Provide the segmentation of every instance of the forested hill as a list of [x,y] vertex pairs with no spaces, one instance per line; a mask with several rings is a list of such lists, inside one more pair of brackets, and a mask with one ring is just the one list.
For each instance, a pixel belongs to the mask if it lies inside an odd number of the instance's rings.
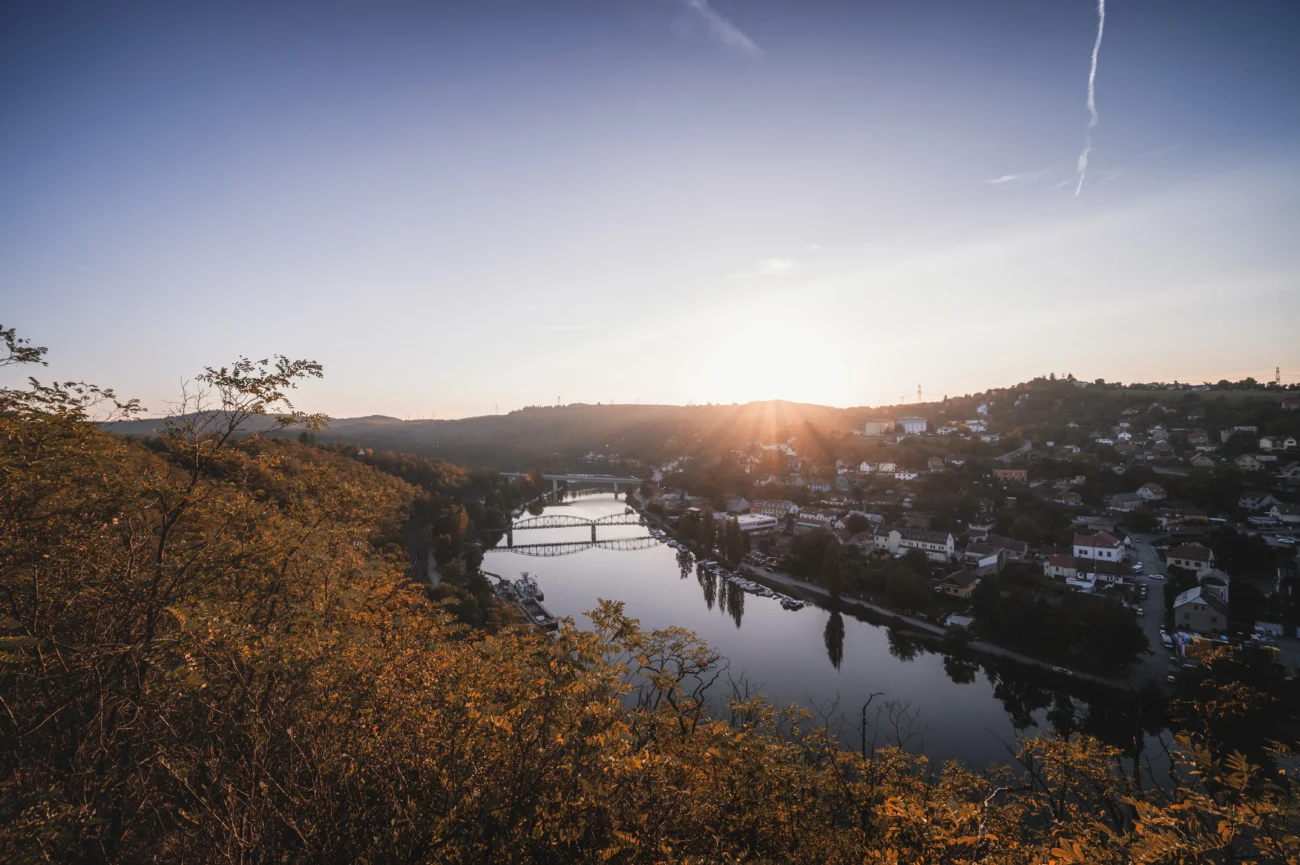
[[[404,421],[382,416],[328,420],[328,428],[315,432],[318,442],[345,441],[373,448],[440,457],[464,464],[488,464],[503,468],[532,468],[536,459],[553,454],[576,455],[590,451],[628,453],[655,460],[685,446],[693,449],[713,443],[730,448],[751,441],[770,441],[803,433],[809,423],[817,428],[848,431],[872,414],[867,408],[845,409],[779,401],[735,405],[676,406],[664,405],[597,405],[577,404],[559,407],[531,407],[504,414],[453,420]],[[164,427],[162,419],[146,419],[105,425],[105,429],[118,434],[155,435]],[[297,435],[295,428],[288,428],[279,434]]]
[[[404,420],[380,415],[328,420],[328,427],[313,434],[318,442],[345,442],[369,448],[441,458],[459,464],[530,470],[556,456],[567,461],[590,452],[615,453],[653,463],[685,453],[695,454],[740,449],[753,442],[774,443],[797,437],[803,453],[814,439],[847,436],[870,419],[926,418],[930,428],[983,416],[994,431],[1019,433],[1032,438],[1064,440],[1067,420],[1079,422],[1086,428],[1107,428],[1125,407],[1148,407],[1154,402],[1206,409],[1206,424],[1253,424],[1263,431],[1289,431],[1271,426],[1279,416],[1282,391],[1250,380],[1236,383],[1222,382],[1209,391],[1170,390],[1154,385],[1123,385],[1041,377],[1014,386],[916,404],[845,408],[779,401],[694,406],[581,404],[527,408],[507,413],[454,420]],[[120,434],[158,436],[165,423],[160,418],[106,424],[103,429]],[[278,430],[266,419],[249,419],[249,424],[272,435],[296,436],[304,428],[292,426]]]

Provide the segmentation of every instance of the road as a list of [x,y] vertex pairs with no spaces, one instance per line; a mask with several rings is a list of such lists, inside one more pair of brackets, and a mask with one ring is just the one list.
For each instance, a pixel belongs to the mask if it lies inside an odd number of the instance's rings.
[[1164,594],[1168,585],[1167,581],[1150,579],[1153,574],[1166,575],[1152,540],[1157,536],[1135,534],[1131,536],[1134,543],[1134,552],[1144,568],[1139,580],[1148,587],[1148,597],[1142,604],[1144,613],[1137,620],[1148,640],[1149,651],[1132,664],[1128,673],[1130,679],[1140,685],[1148,681],[1163,685],[1170,671],[1169,662],[1173,652],[1164,648],[1159,635],[1165,620]]
[[[742,570],[765,582],[805,596],[811,596],[829,602],[832,596],[825,588],[781,572],[762,567],[746,564]],[[842,596],[839,603],[844,606],[857,606],[903,622],[917,629],[936,635],[942,635],[946,629],[933,623],[911,617],[867,601],[849,596]],[[980,640],[971,640],[967,645],[970,650],[978,653],[1006,658],[1022,664],[1048,670],[1054,670],[1053,664],[1009,650],[998,645]],[[1133,691],[1133,683],[1125,679],[1100,676],[1078,671],[1071,671],[1072,677],[1094,683],[1126,691]],[[1158,636],[1155,644],[1159,646]]]

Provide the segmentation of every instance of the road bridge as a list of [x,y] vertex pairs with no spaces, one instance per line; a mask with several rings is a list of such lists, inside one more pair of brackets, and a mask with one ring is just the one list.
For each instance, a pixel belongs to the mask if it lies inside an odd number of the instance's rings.
[[[624,487],[639,486],[642,482],[641,478],[626,476],[598,475],[585,474],[553,474],[543,473],[543,479],[552,481],[554,491],[558,491],[560,480],[570,484],[581,483],[602,485],[611,485],[615,494],[619,491],[620,485]],[[518,472],[500,472],[502,477],[522,479],[528,477],[530,473]]]

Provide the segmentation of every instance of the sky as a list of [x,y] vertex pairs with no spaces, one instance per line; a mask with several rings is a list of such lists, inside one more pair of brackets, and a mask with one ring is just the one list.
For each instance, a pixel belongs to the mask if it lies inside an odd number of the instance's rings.
[[[1088,91],[1100,8],[1091,0],[563,0],[232,2],[77,2],[8,0],[0,13],[0,321],[51,350],[47,378],[93,380],[162,413],[203,366],[282,353],[322,362],[326,378],[303,387],[298,405],[335,416],[460,417],[560,402],[678,403],[783,399],[843,406],[887,404],[1006,386],[1047,372],[1128,381],[1300,377],[1300,4],[1290,0],[1109,0],[1088,109]],[[1092,137],[1081,188],[1079,160]]]

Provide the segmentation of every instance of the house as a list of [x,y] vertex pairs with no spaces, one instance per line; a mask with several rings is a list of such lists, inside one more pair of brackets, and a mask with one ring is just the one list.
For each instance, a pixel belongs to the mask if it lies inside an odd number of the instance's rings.
[[1293,461],[1282,468],[1279,472],[1279,477],[1285,480],[1294,481],[1300,481],[1300,462]]
[[1170,550],[1167,555],[1167,564],[1171,567],[1179,567],[1194,571],[1199,575],[1208,572],[1213,568],[1214,556],[1212,550],[1199,543],[1191,543],[1178,546]]
[[1239,498],[1237,506],[1245,510],[1254,512],[1266,510],[1277,504],[1282,504],[1281,500],[1269,493],[1259,492],[1245,492]]
[[1147,500],[1139,493],[1117,493],[1110,498],[1107,505],[1108,509],[1124,512],[1130,512],[1136,510],[1141,509]]
[[1281,402],[1281,408],[1284,410],[1296,410],[1300,409],[1300,397],[1289,397],[1283,399]]
[[1081,449],[1078,445],[1072,444],[1066,444],[1061,446],[1060,450],[1065,453],[1072,454],[1077,454],[1081,453]]
[[742,496],[727,497],[726,504],[726,509],[728,513],[735,514],[750,512],[751,504],[747,499]]
[[948,532],[939,532],[905,527],[891,529],[888,534],[888,548],[891,553],[895,553],[918,550],[926,554],[928,558],[937,561],[948,561],[955,557],[955,546],[953,536]]
[[927,422],[925,418],[910,416],[899,419],[899,423],[902,427],[905,434],[912,435],[917,435],[924,434],[927,429]]
[[1201,429],[1194,429],[1187,434],[1187,440],[1190,445],[1198,445],[1209,444],[1210,440],[1208,433]]
[[1098,581],[1111,583],[1120,582],[1125,578],[1132,575],[1131,569],[1122,562],[1084,558],[1077,558],[1075,579],[1088,584],[1087,586],[1071,584],[1074,588],[1092,588]]
[[896,464],[892,462],[882,462],[877,467],[877,472],[883,474],[893,474],[898,470]]
[[1217,463],[1216,458],[1204,452],[1200,452],[1191,458],[1190,463],[1193,467],[1199,468],[1210,469],[1214,468]]
[[1229,592],[1230,576],[1225,572],[1218,569],[1212,569],[1206,573],[1198,576],[1198,583],[1204,591],[1214,595],[1225,604],[1229,604]]
[[808,488],[811,493],[823,493],[830,492],[832,488],[832,484],[830,482],[823,480],[813,480],[808,484]]
[[873,468],[869,462],[863,461],[858,468],[859,472],[863,474],[868,474],[872,472]]
[[1269,512],[1269,516],[1285,525],[1292,526],[1300,525],[1300,509],[1293,505],[1275,504]]
[[996,479],[1005,483],[1028,483],[1027,469],[1021,468],[995,468],[992,473]]
[[1295,436],[1267,436],[1260,439],[1260,449],[1269,451],[1276,450],[1294,450],[1297,446],[1297,440]]
[[1123,544],[1108,532],[1101,531],[1091,535],[1075,534],[1073,540],[1074,554],[1076,558],[1117,562],[1123,559]]
[[1053,500],[1058,503],[1069,506],[1078,506],[1082,504],[1083,500],[1081,494],[1073,490],[1070,486],[1066,486],[1057,493]]
[[917,479],[919,475],[917,472],[905,469],[900,469],[894,473],[895,479],[901,481],[908,481]]
[[1175,599],[1173,607],[1175,628],[1205,634],[1216,634],[1227,629],[1227,609],[1225,604],[1216,597],[1199,586],[1180,593]]
[[1000,547],[982,542],[977,541],[969,544],[962,554],[962,561],[964,566],[973,570],[982,575],[990,573],[1000,573],[1006,562],[1006,551]]
[[1235,465],[1240,469],[1244,471],[1258,471],[1263,467],[1255,454],[1242,454],[1235,459]]
[[1136,494],[1146,501],[1157,501],[1166,499],[1168,495],[1167,491],[1160,485],[1153,482],[1148,482],[1137,489]]
[[1023,561],[1028,557],[1028,546],[1026,542],[1012,539],[986,532],[983,539],[984,543],[1003,551],[1006,559],[1010,560]]
[[963,568],[946,577],[939,585],[940,590],[945,594],[955,597],[967,599],[972,595],[980,580],[974,572]]
[[932,456],[927,459],[927,464],[929,471],[934,472],[943,471],[945,467],[943,459],[937,456]]
[[783,519],[790,514],[799,512],[799,507],[794,502],[780,499],[772,500],[756,500],[750,503],[750,512]]
[[1044,561],[1044,575],[1053,579],[1064,580],[1074,578],[1077,572],[1077,560],[1075,556],[1068,554],[1055,554]]
[[838,513],[834,510],[823,508],[801,508],[798,513],[798,521],[811,523],[820,527],[831,528],[838,519]]

